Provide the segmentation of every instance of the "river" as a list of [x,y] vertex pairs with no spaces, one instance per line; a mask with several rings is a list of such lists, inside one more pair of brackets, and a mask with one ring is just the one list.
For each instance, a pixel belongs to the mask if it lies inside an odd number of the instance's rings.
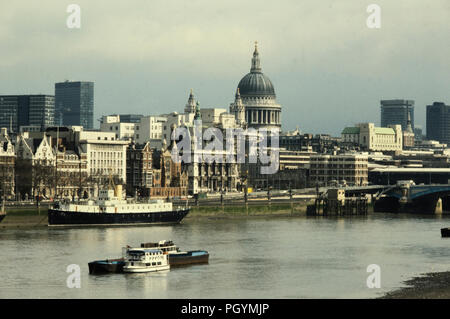
[[[49,229],[44,227],[23,229],[0,228],[0,298],[226,298],[371,298],[381,296],[386,292],[402,286],[402,281],[426,272],[450,270],[450,239],[441,239],[440,228],[450,226],[449,217],[399,215],[374,213],[367,216],[325,218],[321,217],[268,217],[209,219],[205,218],[187,219],[180,224],[171,226],[126,227],[66,228]],[[171,239],[183,250],[207,250],[210,254],[210,264],[176,268],[160,273],[89,275],[88,261],[121,256],[121,247],[128,245],[139,246],[141,242],[159,241],[163,239]],[[81,269],[81,288],[67,288],[67,265],[78,264]],[[380,265],[380,288],[368,288],[366,282],[371,273],[367,272],[367,267],[372,264]]]

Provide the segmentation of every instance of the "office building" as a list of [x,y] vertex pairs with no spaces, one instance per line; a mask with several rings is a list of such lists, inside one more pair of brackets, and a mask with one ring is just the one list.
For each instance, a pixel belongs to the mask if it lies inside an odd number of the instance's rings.
[[310,156],[310,185],[312,186],[319,185],[320,186],[332,184],[338,182],[343,183],[343,182],[349,185],[367,185],[368,181],[368,156],[363,154],[342,154],[332,155],[319,154]]
[[450,144],[450,106],[445,104],[441,102],[435,102],[431,105],[427,105],[426,116],[426,133],[427,139],[439,141],[441,143]]
[[121,114],[119,115],[120,119],[120,122],[125,123],[139,123],[142,117],[145,117],[141,114]]
[[33,126],[40,127],[43,129],[54,125],[55,101],[54,96],[41,94],[37,95],[6,95],[0,96],[0,127],[6,127],[12,132],[19,132],[21,126]]
[[394,125],[399,124],[402,126],[402,130],[406,130],[408,125],[408,113],[410,116],[411,126],[414,131],[414,101],[412,100],[394,99],[396,100],[381,100],[381,127],[387,127],[390,125]]
[[55,116],[57,125],[72,126],[83,126],[84,129],[93,129],[94,97],[94,82],[79,81],[75,82],[69,81],[64,81],[66,82],[55,83]]

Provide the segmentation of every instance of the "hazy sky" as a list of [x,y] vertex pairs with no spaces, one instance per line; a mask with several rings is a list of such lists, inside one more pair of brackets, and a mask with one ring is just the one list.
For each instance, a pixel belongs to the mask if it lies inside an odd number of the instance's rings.
[[[124,113],[157,114],[183,110],[191,88],[203,107],[229,107],[240,79],[249,72],[254,41],[258,41],[263,72],[272,80],[282,111],[283,130],[294,129],[297,125],[304,132],[339,135],[343,127],[370,120],[380,125],[380,100],[398,98],[416,100],[416,125],[425,125],[425,106],[435,101],[450,102],[450,0],[335,1],[331,0],[312,1],[174,0],[84,1],[74,0],[0,1],[0,94],[54,94],[54,83],[67,79],[95,81],[95,120],[103,114]],[[369,29],[365,23],[369,15],[365,10],[371,2],[381,6],[381,29]],[[81,6],[81,29],[69,29],[66,24],[68,5],[73,3]]]

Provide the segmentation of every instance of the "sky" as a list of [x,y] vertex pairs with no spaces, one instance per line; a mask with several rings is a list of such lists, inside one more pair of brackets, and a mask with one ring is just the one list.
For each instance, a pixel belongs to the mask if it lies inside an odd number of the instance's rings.
[[[282,130],[291,130],[297,127],[304,133],[323,133],[338,136],[344,127],[361,122],[373,122],[380,126],[380,99],[410,99],[415,101],[415,125],[425,127],[425,108],[435,100],[450,104],[450,0],[370,0],[322,1],[306,0],[250,1],[240,0],[131,0],[127,1],[71,0],[10,1],[0,0],[0,94],[54,94],[54,83],[66,80],[95,82],[95,127],[101,115],[130,113],[153,115],[183,110],[191,89],[203,108],[219,107],[228,109],[241,78],[250,71],[254,42],[258,41],[262,70],[271,80],[275,88],[278,103],[282,106]],[[69,28],[67,6],[77,3],[81,10],[80,28]],[[371,13],[366,10],[371,3],[380,6],[380,28],[369,28],[366,22]]]

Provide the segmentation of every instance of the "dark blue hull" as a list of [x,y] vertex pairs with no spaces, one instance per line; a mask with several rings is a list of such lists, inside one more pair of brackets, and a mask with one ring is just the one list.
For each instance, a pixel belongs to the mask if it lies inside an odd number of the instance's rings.
[[92,274],[113,273],[122,273],[123,271],[123,267],[125,264],[125,262],[123,258],[118,259],[106,260],[101,260],[95,261],[88,263],[89,269],[89,273]]
[[172,266],[181,266],[185,265],[194,264],[208,263],[209,261],[209,253],[206,251],[189,251],[185,253],[175,254],[169,254],[169,264]]
[[78,226],[99,225],[103,225],[107,226],[112,225],[128,225],[151,224],[175,224],[180,222],[189,213],[189,208],[185,209],[162,212],[127,213],[94,213],[72,212],[68,212],[59,210],[51,209],[48,210],[48,226]]

